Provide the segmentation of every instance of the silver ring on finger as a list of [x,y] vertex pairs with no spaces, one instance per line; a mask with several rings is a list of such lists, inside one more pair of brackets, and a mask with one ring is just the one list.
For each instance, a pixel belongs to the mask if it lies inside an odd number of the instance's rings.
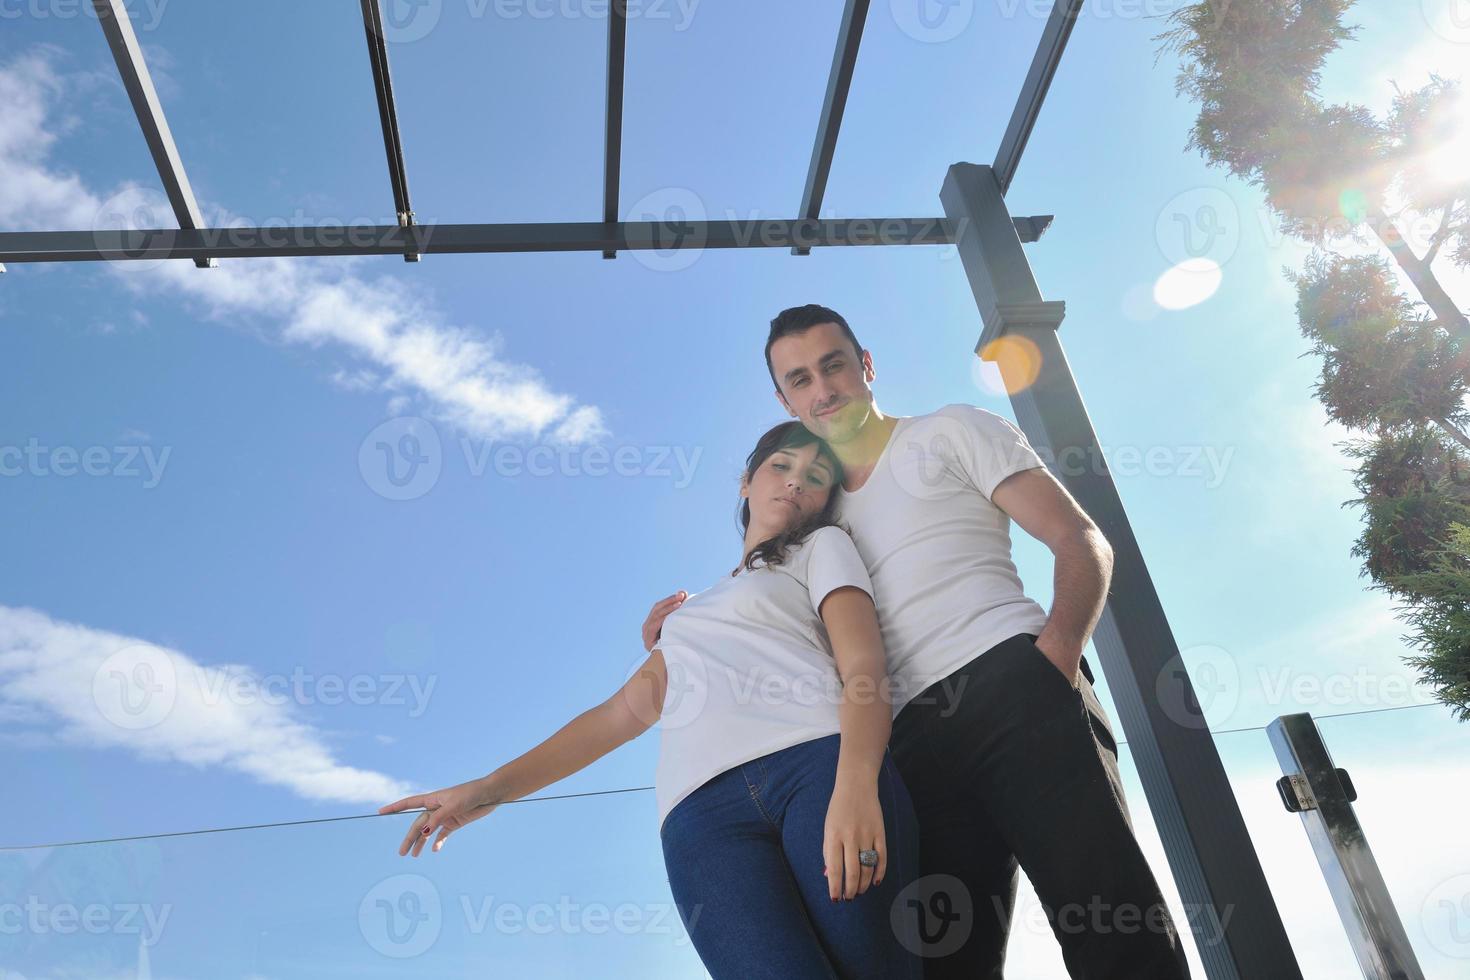
[[877,868],[878,860],[878,852],[874,849],[864,849],[859,851],[858,859],[860,866]]

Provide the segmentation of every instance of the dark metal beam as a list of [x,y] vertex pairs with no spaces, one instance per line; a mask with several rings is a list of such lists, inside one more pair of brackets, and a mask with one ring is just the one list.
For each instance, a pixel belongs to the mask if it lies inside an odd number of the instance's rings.
[[[619,195],[624,89],[627,18],[627,0],[612,0],[609,11],[606,100],[603,208],[603,222],[614,225],[619,219]],[[616,250],[605,250],[602,257],[609,259],[616,257]]]
[[[816,135],[799,213],[802,218],[817,218],[822,204],[868,11],[870,0],[847,0],[845,6]],[[798,247],[791,250],[793,255],[809,255],[810,248]]]
[[[951,244],[955,235],[944,218],[863,218],[807,220],[769,219],[699,222],[601,222],[413,225],[407,228],[383,225],[77,231],[43,232],[0,232],[0,262],[112,261],[212,257],[319,256],[507,252],[701,249]],[[1044,220],[1023,217],[1015,221],[1018,234],[1034,237]]]
[[[93,0],[93,5],[113,56],[180,229],[195,229],[203,226],[203,220],[179,155],[123,0]],[[215,264],[207,256],[194,260],[203,269]]]
[[[397,219],[400,226],[406,227],[414,223],[393,90],[381,9],[379,0],[360,0],[361,8],[372,71]],[[419,261],[418,252],[404,252],[404,261]]]
[[1056,0],[993,165],[1003,196],[1008,191],[1071,33],[1084,0]]
[[[1111,586],[1093,640],[1185,909],[1200,954],[1209,980],[1300,980],[1301,972],[1168,621],[1058,337],[1064,302],[1044,300],[1008,214],[996,173],[989,167],[961,162],[950,167],[940,195],[948,219],[958,228],[957,249],[985,325],[975,352],[999,364],[1019,426],[1059,480],[1102,531],[1114,552]],[[986,349],[992,340],[1006,335],[1020,338],[1039,355],[1038,372],[1030,377],[1020,358],[1001,358]]]

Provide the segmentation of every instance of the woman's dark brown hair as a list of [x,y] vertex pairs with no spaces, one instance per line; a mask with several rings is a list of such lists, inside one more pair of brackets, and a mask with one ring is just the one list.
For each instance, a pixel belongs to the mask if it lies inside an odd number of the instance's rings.
[[[770,566],[784,563],[788,549],[822,526],[839,526],[834,517],[835,506],[842,489],[843,472],[840,462],[825,442],[813,434],[798,420],[790,420],[776,425],[763,434],[747,458],[743,477],[748,482],[770,456],[780,449],[797,448],[816,443],[819,457],[831,467],[833,478],[831,492],[822,510],[784,532],[760,542],[751,550],[742,563],[746,569],[753,569],[758,558]],[[750,511],[748,498],[742,498],[738,512],[738,521],[742,538],[749,527]]]

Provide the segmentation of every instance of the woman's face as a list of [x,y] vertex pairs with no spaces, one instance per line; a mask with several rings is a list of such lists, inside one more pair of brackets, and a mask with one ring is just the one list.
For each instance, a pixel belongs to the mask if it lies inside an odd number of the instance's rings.
[[819,455],[817,442],[801,446],[778,449],[762,462],[740,493],[749,500],[752,522],[775,533],[793,526],[820,512],[825,506],[833,490],[834,472],[829,462]]

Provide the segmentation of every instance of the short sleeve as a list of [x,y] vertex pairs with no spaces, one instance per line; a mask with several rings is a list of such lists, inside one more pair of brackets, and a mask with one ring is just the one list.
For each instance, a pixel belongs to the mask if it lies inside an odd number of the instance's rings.
[[1016,472],[1045,466],[1018,426],[998,414],[968,404],[956,403],[940,410],[948,417],[957,421],[965,442],[957,456],[959,464],[976,488],[988,499],[1003,480]]
[[872,598],[873,588],[867,569],[851,537],[838,526],[824,526],[816,530],[807,538],[806,583],[813,611],[819,615],[821,603],[832,591],[845,586],[859,587]]

